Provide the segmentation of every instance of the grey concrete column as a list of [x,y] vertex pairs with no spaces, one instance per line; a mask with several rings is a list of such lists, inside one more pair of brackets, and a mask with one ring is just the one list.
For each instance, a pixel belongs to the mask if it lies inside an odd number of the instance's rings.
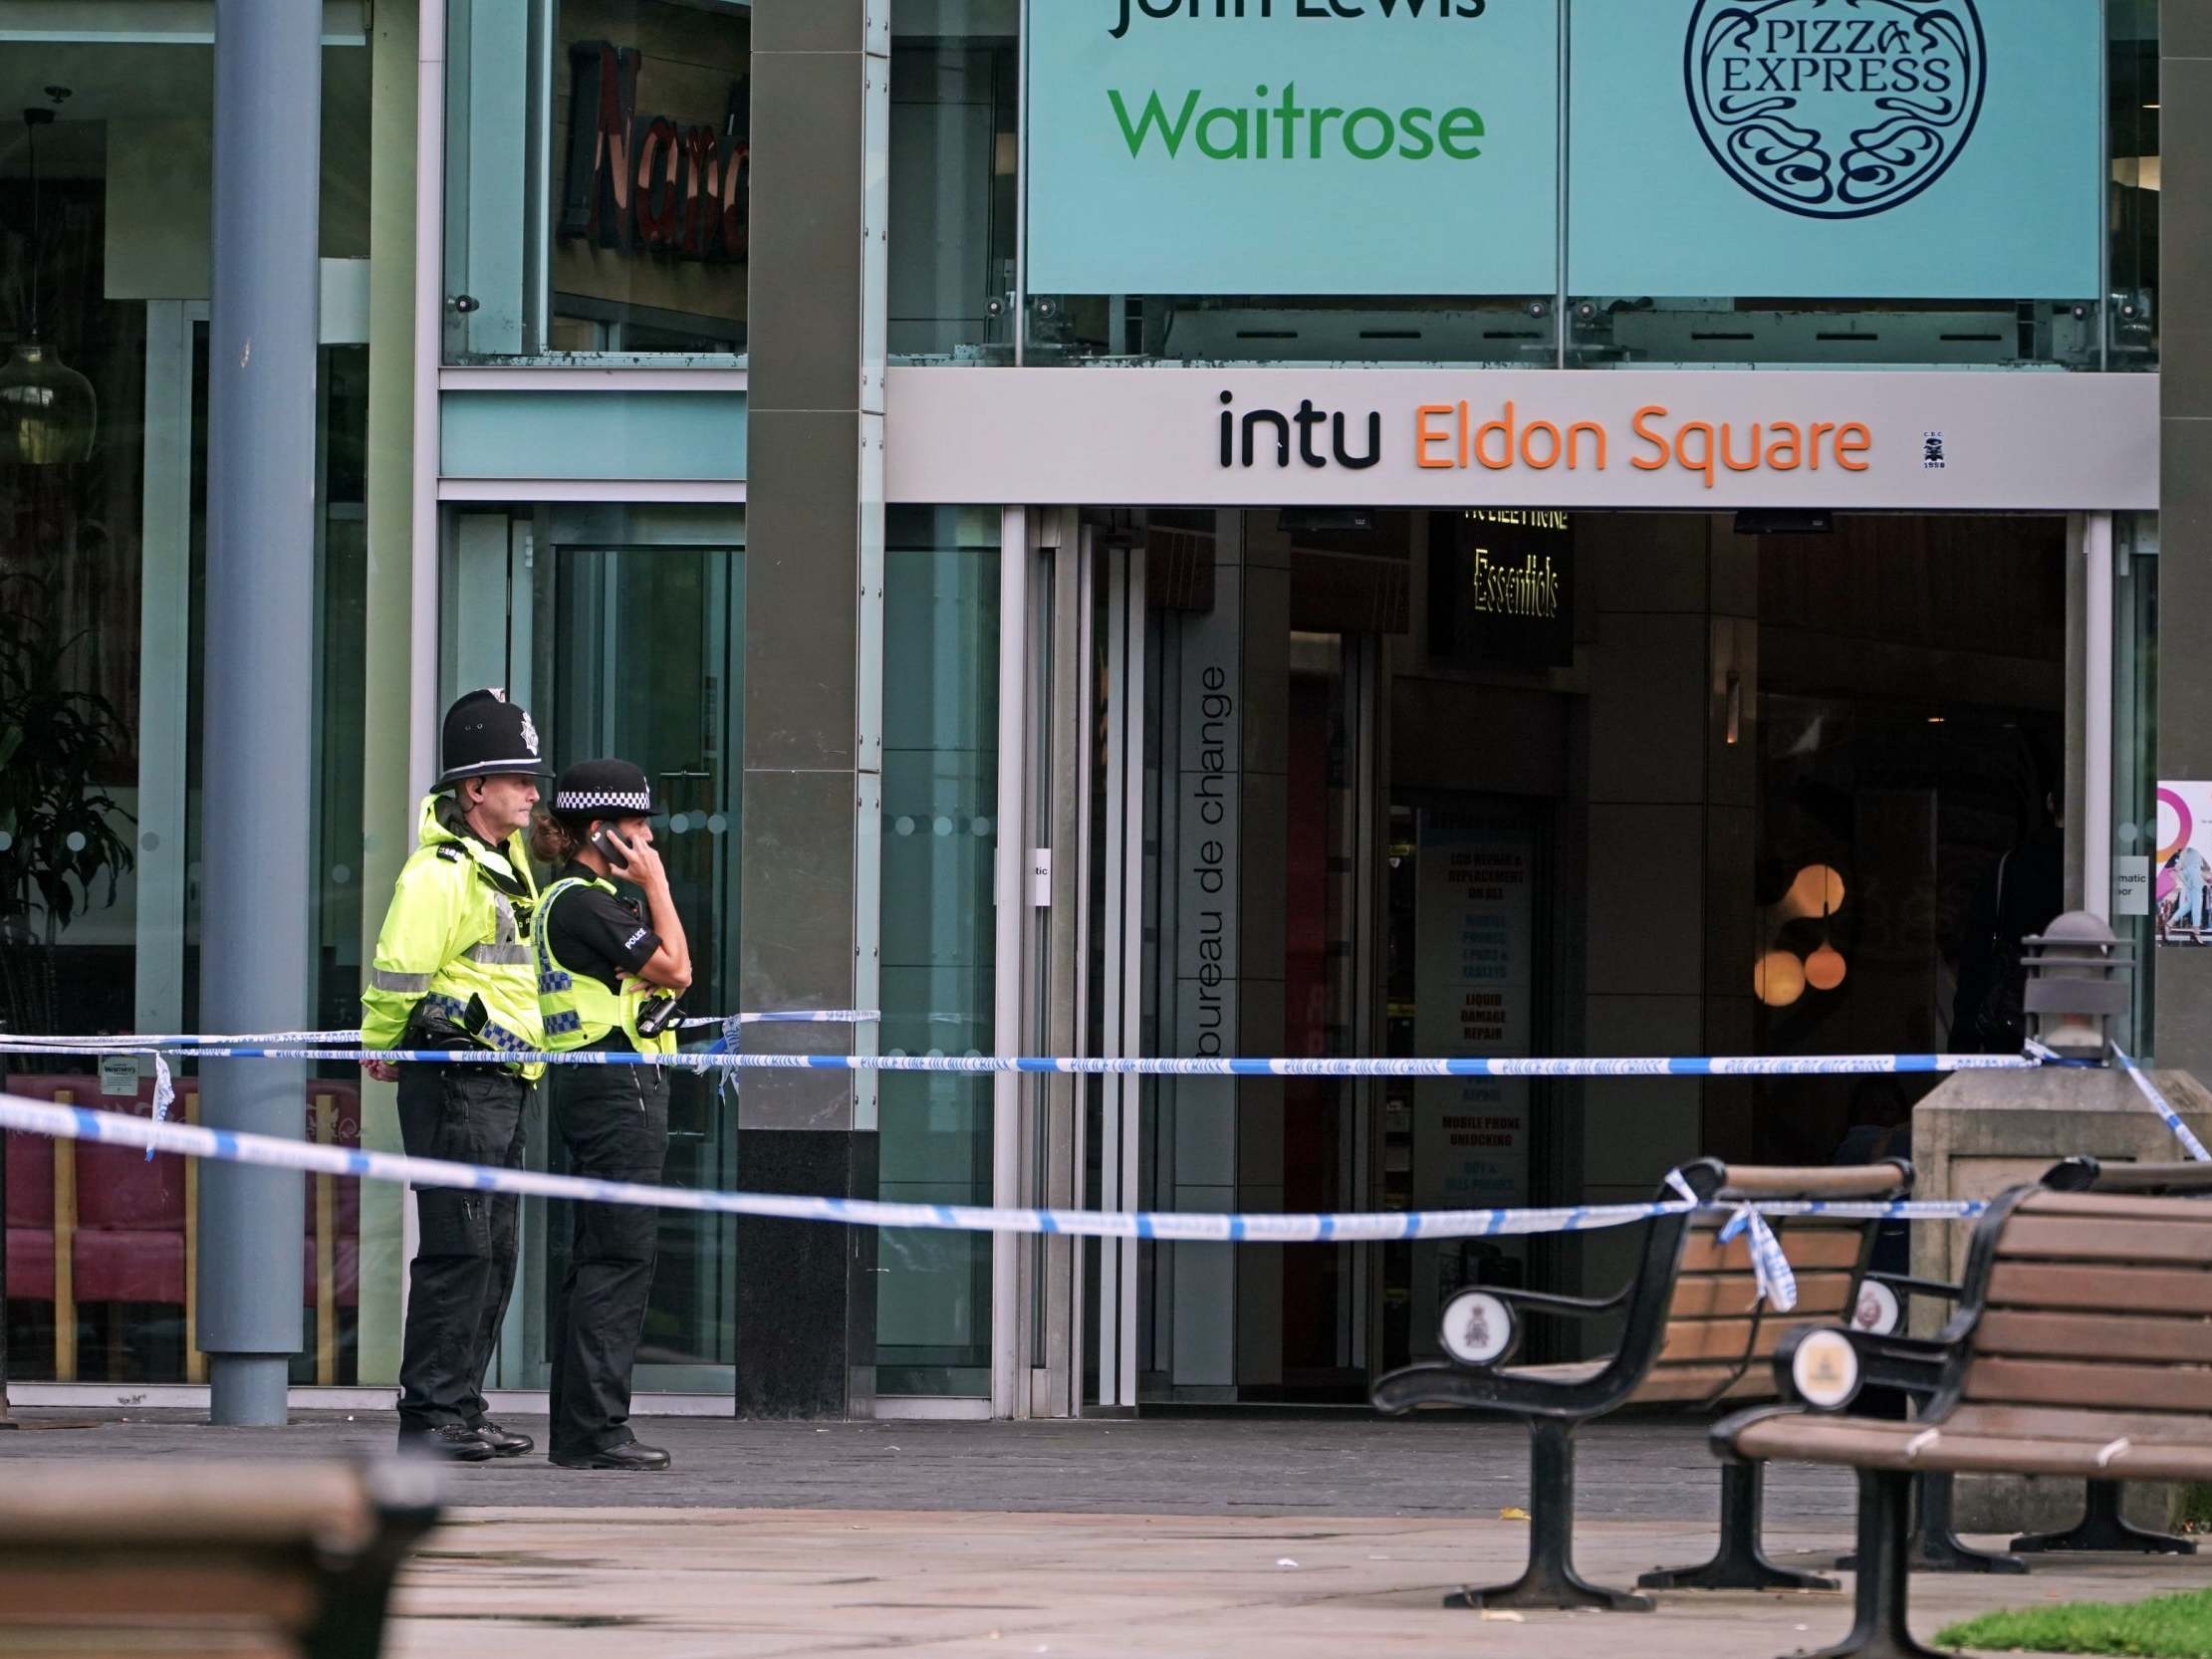
[[[759,0],[753,11],[750,350],[740,999],[748,1010],[876,1007],[882,566],[882,396],[888,39],[886,0]],[[866,1416],[872,1409],[874,1347],[873,1231],[774,1222],[738,1224],[737,1409],[742,1416]],[[798,1071],[749,1074],[739,1101],[739,1178],[749,1190],[872,1197],[877,1173],[873,1075]],[[869,1027],[758,1027],[760,1042],[829,1051],[873,1038]]]
[[[2196,638],[2194,624],[2212,605],[2212,326],[2204,307],[2212,297],[2212,10],[2197,0],[2164,0],[2161,10],[2161,145],[2165,175],[2161,204],[2159,295],[2162,327],[2162,503],[2159,613],[2162,633],[2172,646],[2159,652],[2158,771],[2162,779],[2193,780],[2212,777],[2212,663]],[[2203,1016],[2212,1003],[2212,953],[2166,948],[2156,955],[2156,1055],[2163,1066],[2212,1076],[2212,1027]]]
[[[201,1029],[219,1032],[293,1031],[307,1026],[314,980],[310,933],[313,701],[302,694],[302,653],[314,636],[321,7],[290,0],[217,0],[214,58],[212,255],[202,808]],[[284,1423],[289,1358],[301,1345],[304,1183],[299,1174],[209,1163],[200,1181],[198,1334],[210,1361],[212,1419],[218,1423]],[[302,1139],[306,1069],[302,1063],[209,1062],[202,1076],[202,1115],[211,1127]]]
[[[1741,547],[1715,548],[1726,530],[1701,516],[1579,515],[1577,556],[1593,590],[1597,637],[1590,648],[1588,907],[1585,1038],[1590,1054],[1647,1056],[1750,1051],[1749,998],[1754,961],[1747,941],[1755,814],[1756,557]],[[1707,1093],[1695,1080],[1614,1080],[1583,1089],[1582,1201],[1599,1203],[1647,1200],[1667,1168],[1700,1151],[1706,1136]],[[1581,1240],[1585,1284],[1617,1284],[1631,1240]],[[1726,672],[1733,664],[1742,683],[1739,743],[1725,746]]]

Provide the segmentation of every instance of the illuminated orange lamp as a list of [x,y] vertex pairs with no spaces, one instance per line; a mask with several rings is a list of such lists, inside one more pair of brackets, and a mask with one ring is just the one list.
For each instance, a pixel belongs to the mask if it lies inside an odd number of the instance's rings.
[[1789,1007],[1801,999],[1807,986],[1806,965],[1795,953],[1787,950],[1774,950],[1762,956],[1755,970],[1755,994],[1765,1006],[1777,1009]]

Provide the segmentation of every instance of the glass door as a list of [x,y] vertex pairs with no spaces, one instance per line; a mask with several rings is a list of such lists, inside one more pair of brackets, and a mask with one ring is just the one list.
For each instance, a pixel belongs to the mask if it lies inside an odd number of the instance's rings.
[[[720,1015],[738,1010],[744,523],[742,508],[568,503],[465,510],[450,520],[445,575],[443,693],[499,684],[532,710],[552,769],[607,755],[632,760],[650,776],[660,813],[654,831],[691,944],[695,981],[683,1004],[687,1015]],[[726,1392],[734,1387],[735,1232],[730,1218],[665,1211],[635,1383],[639,1391]],[[541,1388],[550,1381],[551,1304],[567,1274],[571,1207],[532,1198],[523,1207],[520,1283],[493,1366],[496,1387]],[[726,1191],[736,1184],[736,1114],[719,1075],[672,1074],[667,1183]],[[528,1166],[566,1172],[569,1158],[542,1102],[529,1128]]]
[[[660,814],[655,834],[692,944],[695,975],[685,1012],[705,1016],[737,1010],[743,583],[737,548],[570,544],[557,540],[537,586],[550,626],[539,639],[537,683],[554,766],[607,755],[631,759],[649,775]],[[663,1211],[654,1281],[635,1379],[639,1390],[719,1392],[734,1386],[734,1218]],[[736,1116],[721,1075],[676,1071],[671,1077],[668,1183],[726,1191],[736,1184]],[[565,1279],[573,1220],[566,1205],[532,1200],[531,1236],[542,1244],[529,1252],[524,1333],[532,1386],[545,1379],[552,1302]],[[535,1131],[547,1168],[566,1170],[568,1153],[545,1115]]]

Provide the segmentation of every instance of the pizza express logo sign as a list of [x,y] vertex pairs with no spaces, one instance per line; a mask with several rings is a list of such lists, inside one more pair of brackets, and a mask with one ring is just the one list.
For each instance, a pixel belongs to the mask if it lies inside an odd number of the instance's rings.
[[1975,0],[1697,0],[1684,57],[1687,91],[1698,128],[1711,153],[1742,187],[1777,208],[1814,218],[1846,219],[1880,214],[1911,200],[1939,180],[1971,138],[1985,98],[1988,52]]

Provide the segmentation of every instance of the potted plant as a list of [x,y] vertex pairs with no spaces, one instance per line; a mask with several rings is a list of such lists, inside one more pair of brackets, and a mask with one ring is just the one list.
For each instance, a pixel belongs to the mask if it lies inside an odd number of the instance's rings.
[[0,996],[10,1030],[47,1033],[56,1030],[54,951],[61,933],[81,910],[115,903],[120,877],[133,866],[132,844],[116,827],[133,822],[102,782],[102,772],[129,750],[129,736],[116,708],[98,693],[73,687],[67,669],[70,656],[87,635],[59,639],[50,585],[26,573],[0,580]]

